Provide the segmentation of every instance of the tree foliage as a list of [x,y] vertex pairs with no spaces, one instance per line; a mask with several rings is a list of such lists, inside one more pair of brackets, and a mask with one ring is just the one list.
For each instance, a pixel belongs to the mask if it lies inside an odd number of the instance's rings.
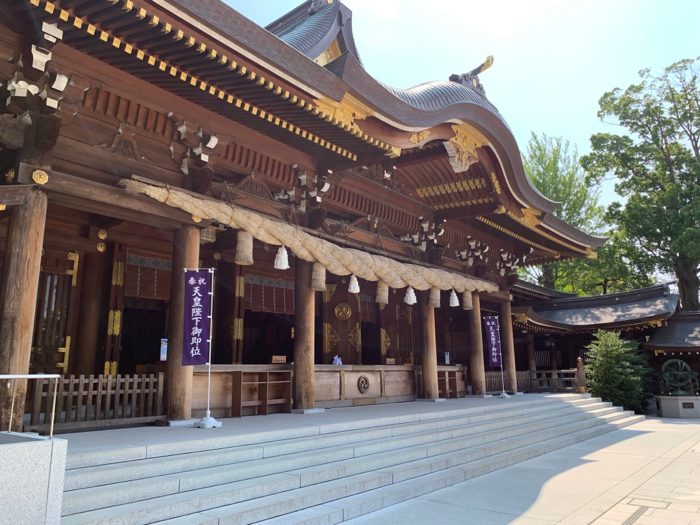
[[604,94],[600,101],[599,117],[625,129],[625,134],[604,133],[591,136],[592,153],[581,159],[592,180],[598,181],[611,175],[617,177],[616,191],[627,198],[626,204],[615,203],[608,211],[608,217],[625,231],[649,265],[660,271],[676,273],[683,307],[687,310],[697,310],[700,306],[698,299],[700,260],[700,86],[698,82],[699,59],[676,62],[655,77],[648,69],[640,72],[641,82],[624,89],[617,88]]
[[638,350],[638,342],[621,339],[619,332],[603,331],[597,331],[592,342],[587,346],[586,363],[586,376],[589,390],[591,394],[638,413],[644,413],[649,399],[652,395],[651,390],[651,370],[647,364],[646,355]]
[[[549,137],[545,133],[539,136],[532,133],[523,163],[526,173],[537,189],[545,196],[560,203],[554,213],[564,221],[588,233],[594,234],[601,233],[604,220],[604,208],[598,203],[599,189],[595,183],[591,184],[581,166],[575,149],[566,139]],[[543,286],[581,295],[594,295],[618,292],[651,285],[653,280],[648,276],[654,268],[646,263],[637,248],[628,241],[623,230],[604,232],[610,239],[603,247],[597,250],[598,259],[575,259],[547,264],[529,276],[537,279]]]
[[652,285],[654,281],[650,276],[653,271],[653,267],[635,245],[629,241],[623,230],[613,230],[606,233],[608,240],[605,245],[598,249],[596,259],[573,259],[557,263],[557,278],[556,282],[558,290],[579,295],[595,295],[617,293]]
[[604,208],[598,204],[599,192],[597,186],[589,187],[586,176],[580,164],[576,148],[570,144],[568,140],[560,137],[551,137],[545,134],[539,136],[532,132],[523,161],[525,172],[530,180],[540,192],[548,198],[558,203],[554,214],[569,224],[588,233],[597,233],[601,229]]

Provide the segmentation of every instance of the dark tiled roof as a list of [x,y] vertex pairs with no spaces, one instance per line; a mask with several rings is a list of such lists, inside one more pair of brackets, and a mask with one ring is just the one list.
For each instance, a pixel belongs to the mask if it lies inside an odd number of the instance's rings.
[[268,25],[266,29],[274,34],[285,42],[310,58],[315,59],[317,55],[310,57],[309,52],[328,36],[334,26],[337,19],[340,3],[336,2],[324,6],[319,10],[312,14],[307,13],[309,2],[306,2],[280,19]]
[[533,323],[574,330],[581,329],[612,328],[619,326],[626,326],[669,318],[677,310],[679,295],[670,294],[667,284],[650,287],[623,293],[595,296],[553,299],[535,303],[528,307],[521,307],[517,309],[527,314]]
[[700,350],[700,312],[686,312],[675,315],[667,320],[667,325],[660,328],[655,331],[651,338],[644,346],[653,349],[678,348],[689,348],[695,350]]
[[575,294],[567,293],[552,289],[519,279],[518,279],[511,288],[511,293],[525,296],[536,297],[541,299],[568,298],[578,297]]
[[408,89],[400,89],[381,83],[384,88],[405,103],[415,108],[427,111],[434,111],[458,104],[467,103],[479,105],[487,109],[501,118],[497,108],[483,96],[471,88],[460,83],[451,81],[434,81],[421,84]]

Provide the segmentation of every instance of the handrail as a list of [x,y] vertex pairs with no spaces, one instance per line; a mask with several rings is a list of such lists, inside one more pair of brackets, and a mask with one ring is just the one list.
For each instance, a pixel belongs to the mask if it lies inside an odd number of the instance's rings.
[[11,432],[12,423],[14,411],[14,405],[16,389],[16,379],[54,379],[54,391],[52,405],[50,428],[49,436],[50,440],[53,436],[55,412],[57,393],[58,381],[63,377],[59,374],[0,374],[0,380],[12,380],[13,384],[11,408],[8,426],[8,432]]

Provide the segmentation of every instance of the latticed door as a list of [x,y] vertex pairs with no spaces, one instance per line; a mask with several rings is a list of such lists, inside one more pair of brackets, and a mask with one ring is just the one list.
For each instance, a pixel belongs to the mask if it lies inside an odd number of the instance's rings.
[[79,256],[76,252],[53,252],[47,250],[42,258],[42,263],[39,286],[30,368],[30,372],[59,373],[67,373],[70,362],[70,355],[75,322],[74,306],[77,296],[77,283]]

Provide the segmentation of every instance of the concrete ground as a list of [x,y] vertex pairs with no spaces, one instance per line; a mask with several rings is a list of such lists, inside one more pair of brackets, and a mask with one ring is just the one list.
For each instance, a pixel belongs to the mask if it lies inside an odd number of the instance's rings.
[[652,418],[637,424],[453,486],[348,522],[348,525],[377,524],[503,525],[507,524],[534,525],[568,524],[623,525],[700,525],[700,422]]

